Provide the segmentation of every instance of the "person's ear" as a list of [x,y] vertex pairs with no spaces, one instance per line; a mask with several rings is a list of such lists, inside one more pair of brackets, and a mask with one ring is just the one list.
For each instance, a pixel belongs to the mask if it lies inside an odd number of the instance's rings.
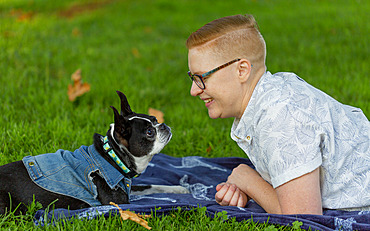
[[252,66],[251,62],[247,59],[241,59],[238,64],[238,76],[241,82],[243,82],[247,81],[251,74],[251,70]]

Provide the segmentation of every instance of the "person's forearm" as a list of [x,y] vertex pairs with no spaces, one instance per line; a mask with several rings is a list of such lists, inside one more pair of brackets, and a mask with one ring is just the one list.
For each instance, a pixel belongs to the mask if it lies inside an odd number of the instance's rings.
[[268,213],[281,214],[281,210],[278,198],[275,189],[268,183],[262,178],[256,178],[258,179],[253,178],[254,182],[250,182],[247,184],[249,185],[244,188],[240,188],[240,191],[241,190],[250,197],[258,204]]
[[282,214],[322,214],[322,204],[321,199],[319,174],[320,172],[318,168],[313,171],[302,176],[294,179],[280,186],[275,189],[259,175],[259,173],[247,165],[241,164],[233,170],[232,174],[228,178],[227,183],[233,184],[240,190],[251,198],[269,213]]

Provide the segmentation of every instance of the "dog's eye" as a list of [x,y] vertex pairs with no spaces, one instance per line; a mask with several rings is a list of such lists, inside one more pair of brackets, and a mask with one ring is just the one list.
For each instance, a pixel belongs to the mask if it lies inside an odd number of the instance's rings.
[[147,137],[149,138],[153,138],[155,134],[154,128],[151,127],[147,129]]

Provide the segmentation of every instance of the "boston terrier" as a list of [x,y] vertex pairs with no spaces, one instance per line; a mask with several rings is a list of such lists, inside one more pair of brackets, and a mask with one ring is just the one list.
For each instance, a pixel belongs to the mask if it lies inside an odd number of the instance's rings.
[[132,111],[125,95],[121,92],[117,91],[121,101],[121,112],[112,106],[114,114],[114,123],[110,127],[105,136],[95,133],[93,137],[94,143],[89,146],[82,146],[75,151],[59,150],[54,153],[43,154],[35,156],[26,156],[22,160],[0,166],[0,215],[19,206],[17,212],[25,213],[28,204],[35,200],[45,206],[52,204],[55,208],[68,208],[72,210],[93,206],[106,205],[112,202],[123,204],[129,203],[130,193],[139,195],[157,193],[190,193],[186,188],[179,186],[148,185],[144,186],[131,186],[131,179],[144,171],[155,154],[159,153],[170,140],[172,136],[171,129],[163,123],[159,124],[154,116],[136,113]]

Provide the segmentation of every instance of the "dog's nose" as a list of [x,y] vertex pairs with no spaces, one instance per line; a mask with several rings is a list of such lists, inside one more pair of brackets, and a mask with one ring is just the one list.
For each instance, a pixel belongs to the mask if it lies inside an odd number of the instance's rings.
[[171,130],[170,127],[168,127],[165,123],[161,123],[163,124],[160,124],[159,129],[162,130],[166,130],[170,131]]

